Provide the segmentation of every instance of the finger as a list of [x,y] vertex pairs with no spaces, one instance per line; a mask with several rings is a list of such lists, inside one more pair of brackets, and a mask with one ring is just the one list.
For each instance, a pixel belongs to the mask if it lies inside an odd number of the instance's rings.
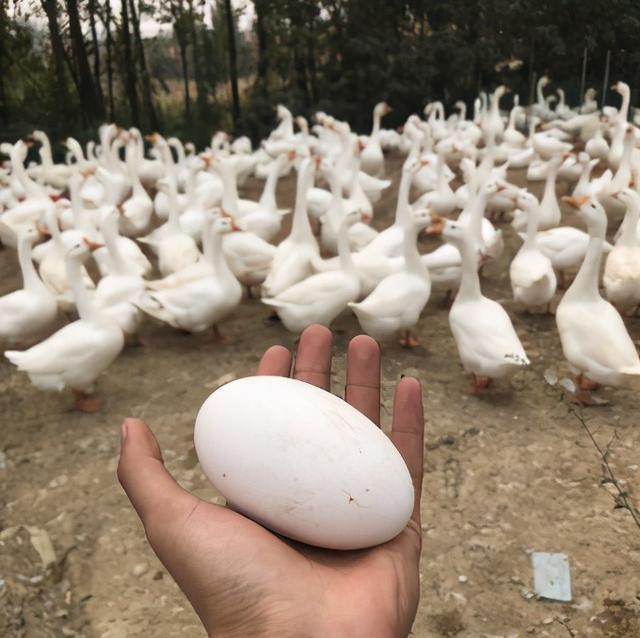
[[411,519],[420,524],[420,507],[423,473],[424,420],[421,385],[415,378],[406,377],[397,384],[394,399],[391,440],[401,454],[409,470],[414,488],[414,508]]
[[127,418],[122,426],[122,437],[120,458],[117,473],[119,481],[146,528],[150,519],[172,521],[179,520],[182,515],[186,516],[195,506],[198,499],[180,487],[164,466],[159,445],[155,437],[147,425],[139,419]]
[[347,354],[347,364],[345,400],[360,411],[378,426],[380,422],[380,349],[378,343],[370,337],[365,335],[358,335],[350,341]]
[[258,366],[257,375],[278,376],[290,377],[292,357],[290,351],[283,346],[275,345],[266,350]]
[[310,383],[328,391],[330,387],[331,351],[333,338],[330,329],[320,325],[313,325],[306,328],[301,334],[297,350],[293,378]]

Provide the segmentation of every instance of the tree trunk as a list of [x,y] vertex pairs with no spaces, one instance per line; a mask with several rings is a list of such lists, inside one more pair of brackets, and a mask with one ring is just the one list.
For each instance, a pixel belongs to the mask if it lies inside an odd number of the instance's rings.
[[188,45],[186,35],[183,30],[184,25],[173,24],[179,49],[181,62],[184,88],[185,112],[185,117],[188,123],[191,124],[191,102],[189,82],[189,75],[187,51],[187,47]]
[[100,47],[99,40],[97,34],[95,16],[96,12],[95,0],[89,0],[88,12],[89,16],[92,41],[94,49],[93,53],[94,59],[94,76],[98,97],[101,103],[104,104],[104,97],[102,89],[101,80]]
[[121,35],[123,42],[124,64],[125,87],[130,106],[131,115],[131,119],[134,126],[140,127],[140,119],[135,67],[132,52],[129,27],[128,2],[125,0],[121,5],[121,18],[122,22],[121,29]]
[[257,76],[260,89],[266,98],[269,92],[269,85],[268,81],[269,69],[267,24],[266,25],[269,0],[255,0],[254,4],[256,13],[256,30],[258,50],[257,71]]
[[231,0],[224,0],[227,25],[228,45],[229,66],[232,95],[233,118],[234,130],[238,128],[240,117],[240,104],[238,84],[237,57],[235,35],[235,28],[231,4]]
[[208,93],[201,61],[202,59],[202,50],[200,44],[200,40],[196,26],[196,17],[193,6],[193,0],[189,0],[189,27],[192,46],[192,63],[197,91],[196,100],[198,120],[205,122],[207,115],[207,97]]
[[104,118],[104,111],[103,106],[98,97],[87,54],[81,27],[79,14],[76,0],[66,0],[72,49],[77,71],[81,108],[86,118],[88,123]]
[[42,6],[47,16],[56,80],[57,103],[60,113],[64,112],[64,107],[68,105],[69,101],[69,96],[67,88],[67,82],[64,67],[66,56],[60,32],[58,21],[57,5],[56,0],[41,0]]
[[5,75],[7,67],[7,59],[8,57],[6,48],[7,38],[7,18],[5,10],[5,4],[3,0],[0,0],[0,89],[0,124],[6,127],[9,123],[9,107],[7,99],[7,94],[5,84]]
[[141,74],[143,98],[146,110],[147,111],[150,125],[153,130],[158,130],[159,126],[159,122],[153,102],[153,98],[150,77],[148,70],[143,42],[141,37],[140,26],[139,12],[136,8],[134,0],[130,0],[131,21],[133,26],[133,31],[136,44],[138,61]]
[[113,83],[113,42],[111,30],[111,4],[108,0],[105,4],[106,6],[106,16],[104,21],[104,25],[106,34],[106,48],[107,80],[109,103],[109,118],[112,123],[115,119],[115,109]]

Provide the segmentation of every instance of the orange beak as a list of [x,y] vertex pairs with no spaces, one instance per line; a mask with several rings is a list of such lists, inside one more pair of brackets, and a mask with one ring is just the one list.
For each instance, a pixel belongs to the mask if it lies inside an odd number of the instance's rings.
[[104,247],[104,244],[94,242],[86,238],[83,238],[83,242],[90,251],[93,252],[98,249]]
[[62,195],[58,194],[51,194],[50,193],[49,198],[52,202],[56,202],[62,199]]
[[35,226],[40,236],[44,237],[48,237],[52,235],[51,234],[48,229],[39,222],[35,222]]
[[444,229],[445,219],[436,214],[431,214],[431,222],[430,226],[426,229],[425,233],[430,236],[441,235]]
[[96,170],[96,167],[88,167],[88,168],[81,170],[80,173],[82,176],[86,178],[90,176],[95,174]]
[[312,155],[312,160],[315,165],[316,168],[319,168],[321,164],[322,160],[322,157],[319,155],[314,155],[313,157]]
[[232,222],[232,227],[231,225],[232,231],[242,231],[242,229],[238,226],[237,226],[235,222]]
[[387,104],[385,104],[385,114],[388,114],[392,112],[393,111],[392,107],[391,107]]
[[562,201],[568,204],[575,209],[579,209],[583,205],[590,200],[590,197],[587,195],[581,197],[563,196],[561,198]]
[[499,184],[497,186],[497,191],[495,192],[501,192],[505,190],[506,190],[507,187],[503,185]]
[[361,212],[361,218],[363,222],[368,224],[371,220],[373,218],[369,214],[365,212]]
[[420,159],[419,161],[421,166],[425,166],[429,164],[429,160],[427,159]]
[[295,160],[297,156],[297,152],[294,150],[290,150],[287,155],[289,161],[291,161]]
[[154,132],[153,133],[146,135],[145,134],[145,139],[152,144],[154,144],[158,141],[159,137],[158,133]]

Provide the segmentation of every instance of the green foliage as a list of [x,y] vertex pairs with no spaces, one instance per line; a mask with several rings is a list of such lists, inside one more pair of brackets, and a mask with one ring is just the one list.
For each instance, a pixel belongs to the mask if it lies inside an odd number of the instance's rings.
[[[384,124],[397,127],[412,113],[421,111],[427,101],[441,99],[449,109],[459,98],[471,105],[478,93],[505,81],[526,105],[535,79],[544,73],[565,90],[570,103],[578,102],[583,54],[587,50],[587,85],[601,90],[607,51],[611,51],[611,82],[621,78],[631,84],[635,101],[640,80],[640,47],[636,44],[640,26],[640,3],[636,0],[382,0],[255,0],[252,31],[238,31],[238,17],[245,9],[236,7],[234,24],[241,103],[240,131],[258,140],[274,125],[274,106],[281,101],[296,113],[308,116],[321,109],[348,120],[356,130],[367,131],[371,125],[371,108],[383,98],[395,108]],[[132,123],[132,99],[125,88],[128,71],[133,68],[141,128],[150,128],[148,106],[150,98],[163,131],[204,143],[216,128],[231,128],[230,102],[231,98],[227,24],[222,0],[129,0],[139,16],[163,26],[158,35],[142,40],[142,57],[134,27],[129,25],[130,61],[123,52],[123,22],[117,5],[106,0],[78,1],[86,51],[106,105],[109,100],[109,67],[112,76],[114,118],[127,127]],[[78,124],[87,118],[74,79],[77,75],[63,0],[34,0],[23,3],[0,3],[0,122],[6,138],[37,125],[59,138],[71,134],[83,138]],[[56,7],[64,56],[56,59],[50,29],[43,7]],[[89,7],[94,7],[98,36],[95,42],[90,27]],[[112,39],[112,58],[109,65],[105,27],[108,23]],[[606,98],[616,105],[618,96],[609,92]],[[88,121],[87,136],[99,123]],[[151,78],[145,98],[145,77]]]

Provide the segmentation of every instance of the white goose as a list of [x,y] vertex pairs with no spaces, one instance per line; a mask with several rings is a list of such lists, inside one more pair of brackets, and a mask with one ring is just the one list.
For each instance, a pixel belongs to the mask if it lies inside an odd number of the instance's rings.
[[518,204],[527,214],[527,227],[526,236],[523,244],[510,264],[509,273],[514,299],[528,307],[542,306],[550,304],[556,289],[557,282],[555,273],[550,259],[541,252],[535,241],[539,217],[539,203],[533,194],[523,190],[518,197]]
[[390,339],[399,331],[405,332],[400,344],[405,347],[413,347],[420,344],[411,336],[411,330],[417,323],[421,313],[428,301],[431,291],[431,284],[429,272],[422,261],[417,249],[417,234],[430,223],[431,219],[428,210],[422,209],[411,212],[411,223],[405,230],[403,242],[403,262],[401,270],[385,277],[365,299],[358,303],[349,303],[364,331],[379,341]]
[[183,231],[180,224],[175,176],[170,173],[165,177],[158,181],[158,187],[167,194],[169,203],[169,220],[146,237],[138,239],[143,243],[149,244],[158,256],[158,268],[163,276],[179,271],[200,259],[200,254],[194,239]]
[[627,208],[620,230],[620,234],[613,248],[606,259],[603,280],[607,298],[616,306],[621,309],[636,309],[640,303],[640,243],[638,235],[638,222],[640,218],[640,195],[634,190],[630,188],[625,188],[615,195]]
[[11,208],[2,213],[0,229],[0,239],[4,245],[15,248],[17,244],[17,236],[23,230],[32,226],[41,216],[51,201],[45,191],[29,177],[23,165],[29,146],[20,140],[10,149],[11,167],[12,182],[18,184],[24,199]]
[[366,246],[362,249],[361,253],[373,253],[380,254],[390,257],[401,256],[403,249],[404,232],[410,221],[410,215],[411,207],[409,203],[409,193],[412,181],[414,176],[424,164],[422,160],[410,155],[403,164],[398,193],[394,223],[389,227],[381,232]]
[[69,279],[80,318],[64,327],[42,342],[25,351],[8,351],[4,354],[19,370],[27,373],[35,386],[41,389],[61,391],[67,386],[76,394],[76,408],[83,411],[94,412],[100,408],[100,401],[88,396],[97,378],[117,357],[124,345],[124,336],[119,327],[104,316],[94,304],[82,281],[82,264],[88,257],[90,248],[82,242],[73,246],[66,255]]
[[482,295],[478,274],[478,256],[474,240],[465,224],[436,218],[432,232],[439,233],[458,248],[462,256],[463,271],[461,284],[449,314],[449,324],[457,345],[459,356],[465,371],[472,375],[473,391],[477,393],[488,386],[492,379],[502,377],[528,365],[529,361],[507,313],[500,304]]
[[113,320],[127,336],[134,335],[137,331],[141,317],[140,310],[135,304],[141,297],[145,291],[144,281],[133,265],[129,263],[120,247],[118,229],[119,216],[115,207],[111,207],[105,212],[101,226],[101,232],[108,251],[110,267],[109,273],[100,279],[93,295],[93,301],[105,316]]
[[599,271],[607,222],[606,215],[602,206],[596,199],[587,196],[577,199],[566,197],[562,199],[576,209],[587,224],[590,236],[589,245],[582,265],[572,284],[565,293],[556,311],[556,320],[564,354],[573,372],[577,374],[578,386],[584,389],[594,389],[592,384],[623,385],[640,376],[640,359],[630,336],[619,313],[612,304],[601,297],[599,290]]
[[5,340],[11,343],[28,340],[41,335],[55,320],[57,316],[57,305],[56,298],[43,283],[39,277],[33,265],[31,254],[32,243],[38,238],[38,232],[34,226],[20,233],[18,240],[18,256],[23,282],[23,288],[0,297],[0,340]]
[[384,157],[380,143],[380,132],[381,118],[391,112],[391,107],[385,102],[380,102],[373,108],[373,128],[361,155],[361,169],[369,175],[378,176],[384,174]]
[[70,167],[66,164],[54,164],[50,140],[44,131],[34,131],[32,134],[33,139],[37,140],[41,145],[39,153],[42,163],[37,169],[36,173],[42,182],[51,186],[59,190],[64,190],[67,185],[67,181],[70,175],[71,171]]
[[242,295],[242,287],[231,271],[223,254],[222,245],[223,234],[233,232],[233,223],[231,218],[208,215],[203,230],[205,256],[212,270],[210,274],[190,280],[182,285],[148,293],[138,302],[142,310],[173,327],[193,333],[203,332],[213,327],[215,337],[219,340],[223,340],[217,325],[239,305]]
[[[296,158],[296,150],[291,150],[277,156],[270,165],[262,194],[255,208],[243,214],[240,209],[236,189],[230,184],[224,189],[222,197],[222,208],[233,216],[239,227],[243,230],[253,233],[266,242],[272,240],[281,229],[283,216],[291,213],[290,209],[278,209],[275,195],[278,179],[285,167],[290,165]],[[228,183],[234,178],[223,171],[219,171],[224,183]],[[215,171],[217,165],[209,159]]]
[[[65,257],[70,247],[78,243],[78,231],[67,231],[61,233],[58,224],[57,204],[50,202],[45,211],[44,217],[46,225],[46,229],[51,236],[51,249],[47,251],[39,265],[39,273],[42,280],[49,290],[57,296],[60,309],[67,312],[74,308],[74,297],[68,277],[69,270],[66,266]],[[79,266],[82,274],[83,286],[94,289],[95,285],[83,265]]]
[[127,144],[125,156],[129,182],[133,186],[131,195],[121,206],[120,231],[124,236],[139,237],[148,229],[153,212],[153,202],[143,186],[138,173],[139,169],[136,144],[133,140]]
[[314,172],[320,161],[318,156],[311,158],[305,158],[301,164],[298,174],[295,206],[293,216],[293,221],[290,235],[277,246],[270,272],[263,285],[263,294],[268,297],[275,297],[288,288],[312,274],[312,259],[318,256],[319,252],[318,244],[312,232],[307,214],[306,205],[307,192],[313,182]]
[[[337,254],[337,240],[339,228],[346,213],[352,210],[361,210],[362,214],[361,218],[366,222],[370,221],[370,216],[358,206],[356,201],[343,199],[342,193],[341,180],[335,163],[326,158],[321,161],[320,169],[328,182],[331,190],[332,198],[327,210],[320,220],[321,224],[320,240],[323,250],[332,254]],[[358,234],[363,231],[358,226],[363,226],[362,222],[357,222],[349,226],[348,233],[350,248],[355,249],[361,248],[361,244],[358,240]]]
[[316,323],[327,326],[352,302],[356,300],[360,293],[360,285],[358,275],[355,269],[349,248],[348,227],[361,219],[360,211],[351,211],[343,217],[338,234],[338,247],[340,266],[339,270],[315,274],[283,291],[274,297],[261,299],[263,303],[273,307],[288,330],[298,333],[308,326]]

